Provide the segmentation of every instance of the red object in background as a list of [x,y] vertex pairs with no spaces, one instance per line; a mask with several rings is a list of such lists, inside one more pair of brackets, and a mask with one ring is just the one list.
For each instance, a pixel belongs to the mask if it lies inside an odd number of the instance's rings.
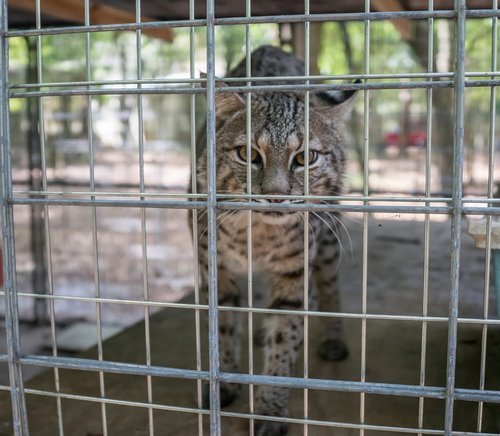
[[[417,130],[409,132],[409,146],[425,146],[427,138],[426,131],[422,130]],[[399,146],[401,143],[401,139],[400,137],[401,133],[396,131],[397,132],[390,132],[384,135],[384,141],[387,146]]]

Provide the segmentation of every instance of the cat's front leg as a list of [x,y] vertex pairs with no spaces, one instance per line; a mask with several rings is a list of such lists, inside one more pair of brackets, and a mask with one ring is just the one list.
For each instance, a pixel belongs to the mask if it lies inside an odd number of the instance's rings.
[[[237,372],[239,367],[240,353],[241,321],[238,313],[230,310],[219,310],[219,345],[220,367],[220,372]],[[240,296],[237,284],[237,277],[222,264],[218,264],[218,306],[237,307],[240,305]],[[232,403],[238,396],[241,390],[241,386],[237,384],[227,383],[220,383],[220,399],[221,407],[224,407]],[[209,408],[210,404],[209,399],[209,386],[207,383],[204,387],[203,403],[205,408]]]
[[[336,235],[328,228],[323,227],[321,234],[318,239],[318,252],[314,264],[314,280],[319,302],[319,310],[325,312],[338,312],[340,309],[339,270],[340,254],[341,247]],[[342,318],[321,318],[321,339],[318,351],[319,357],[328,361],[340,361],[345,359],[349,356],[349,351],[344,336]]]
[[[299,315],[281,315],[277,314],[267,316],[264,322],[266,331],[264,349],[264,359],[263,374],[273,376],[292,376],[299,351],[303,341],[303,317]],[[303,268],[291,273],[283,273],[272,280],[273,289],[269,307],[273,309],[294,310],[303,309]],[[289,389],[285,388],[269,386],[259,386],[256,393],[255,404],[256,413],[269,416],[288,416]],[[257,436],[270,436],[287,434],[288,424],[270,421],[257,421],[255,432]]]

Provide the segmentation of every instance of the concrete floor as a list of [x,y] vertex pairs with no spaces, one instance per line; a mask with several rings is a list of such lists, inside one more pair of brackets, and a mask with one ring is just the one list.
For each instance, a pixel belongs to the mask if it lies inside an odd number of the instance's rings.
[[[419,384],[420,326],[416,323],[374,321],[368,323],[367,362],[367,382]],[[193,323],[193,316],[189,310],[164,310],[151,319],[152,364],[181,368],[195,369],[194,329],[185,327]],[[318,320],[312,319],[311,332],[310,377],[343,380],[359,380],[360,368],[360,321],[350,321],[346,323],[351,356],[341,363],[325,363],[315,358],[316,334],[319,325]],[[418,399],[405,397],[366,395],[366,423],[374,425],[404,427],[416,427],[418,422]],[[317,391],[310,391],[309,407],[311,419],[335,421],[354,424],[359,423],[360,394]],[[464,326],[459,333],[459,348],[457,370],[457,386],[464,388],[477,388],[480,361],[481,329],[475,326]],[[76,436],[92,436],[102,434],[100,404],[73,400],[62,400],[65,434]],[[106,360],[144,364],[144,324],[140,323],[130,329],[108,340],[103,347]],[[148,409],[112,405],[107,405],[109,435],[148,435]],[[447,333],[445,324],[430,326],[427,344],[427,363],[426,384],[430,386],[445,386],[445,373]],[[196,383],[192,381],[153,378],[153,398],[158,404],[192,408],[196,407]],[[36,395],[27,395],[32,435],[49,436],[58,434],[56,400]],[[113,399],[143,402],[147,401],[146,377],[105,374],[106,396]],[[154,411],[155,435],[196,435],[198,430],[197,416],[186,413]],[[97,373],[64,370],[60,372],[61,390],[66,393],[99,397],[99,381]],[[500,329],[489,329],[486,378],[487,389],[500,390],[500,377],[496,363],[500,361]],[[457,402],[455,410],[455,429],[463,431],[476,430],[477,403]],[[425,400],[424,405],[424,429],[441,429],[443,425],[444,400]],[[486,403],[483,414],[483,431],[500,435],[500,406]],[[47,391],[54,391],[54,372],[49,370],[29,381],[26,387]],[[247,435],[248,423],[242,419],[223,418],[224,435]],[[310,429],[312,435],[356,435],[360,432],[353,429],[335,429],[317,426]],[[303,412],[303,391],[296,390],[292,393],[291,416],[299,418]],[[11,435],[9,407],[0,409],[0,435]],[[227,411],[248,413],[247,389],[243,389],[241,398],[229,407]],[[304,434],[300,425],[291,426],[291,436]],[[8,404],[8,392],[0,392],[1,404]],[[96,350],[92,348],[81,357],[96,358]],[[399,434],[403,433],[367,431],[368,435]],[[260,358],[258,349],[255,357],[257,369]],[[204,346],[203,353],[205,370],[207,352]],[[206,419],[204,425],[206,434],[209,434]]]
[[[369,223],[368,313],[418,315],[422,309],[423,223],[374,216]],[[419,385],[422,325],[418,322],[369,320],[367,324],[366,381],[374,382]],[[152,364],[179,368],[196,369],[194,314],[186,309],[168,309],[155,314],[151,320]],[[433,222],[431,226],[431,242],[429,286],[429,315],[446,317],[448,304],[449,242],[449,222]],[[310,334],[309,377],[359,381],[361,364],[361,320],[346,320],[347,340],[351,351],[349,359],[339,363],[325,363],[315,358],[315,340],[321,327],[320,319],[311,318]],[[463,243],[460,306],[460,317],[482,318],[483,290],[484,252],[476,248],[464,233]],[[419,400],[407,397],[365,395],[365,423],[380,426],[414,428],[418,426]],[[360,394],[351,393],[309,391],[309,418],[359,425]],[[479,385],[481,358],[482,328],[473,324],[459,324],[456,387],[476,389]],[[342,299],[344,311],[358,313],[361,308],[361,234],[359,224],[348,222],[352,243],[346,244],[342,272]],[[62,404],[65,435],[97,436],[102,434],[101,406],[94,402],[64,399]],[[425,385],[441,387],[445,385],[447,325],[441,322],[428,323]],[[104,359],[132,363],[145,363],[144,322],[139,323],[106,341],[104,345]],[[109,435],[149,435],[147,408],[108,405],[106,409]],[[195,408],[197,387],[193,381],[153,378],[153,400],[160,405]],[[56,400],[44,396],[27,395],[31,435],[50,436],[58,434]],[[105,374],[106,397],[119,400],[147,402],[146,377]],[[155,435],[198,435],[198,416],[180,412],[154,410]],[[486,355],[485,389],[500,391],[500,325],[488,327]],[[99,378],[97,373],[65,370],[60,372],[61,392],[99,397]],[[455,405],[454,431],[475,432],[477,428],[478,403],[457,401]],[[443,428],[444,400],[424,400],[424,429],[439,430]],[[500,435],[500,404],[484,404],[482,432]],[[0,391],[0,413],[0,436],[12,434],[8,391]],[[223,435],[235,436],[248,434],[248,422],[242,419],[223,417]],[[54,392],[54,371],[48,370],[28,381],[27,388]],[[352,428],[330,428],[317,426],[310,428],[309,435],[358,435],[359,431]],[[299,418],[303,415],[303,392],[292,391],[291,416]],[[227,409],[232,412],[249,412],[247,390],[243,389],[241,398]],[[405,432],[365,431],[365,435],[403,435]],[[490,291],[490,317],[495,318],[495,295]],[[289,430],[292,436],[303,434],[302,426],[296,425]],[[260,369],[260,348],[255,350],[255,371]],[[82,353],[82,357],[97,358],[94,348]],[[207,369],[206,361],[207,351],[205,345],[202,351],[203,369]],[[208,422],[205,417],[203,426],[208,435]],[[248,362],[245,353],[241,362]],[[240,371],[248,371],[244,364]]]

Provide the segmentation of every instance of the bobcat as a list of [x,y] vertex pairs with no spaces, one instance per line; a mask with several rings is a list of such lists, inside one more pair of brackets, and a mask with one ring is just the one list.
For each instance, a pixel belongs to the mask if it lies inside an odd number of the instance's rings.
[[[251,185],[253,194],[272,195],[304,195],[304,164],[309,161],[309,190],[311,195],[331,196],[342,194],[344,166],[343,126],[352,106],[354,91],[338,92],[310,93],[309,150],[308,157],[304,154],[305,105],[303,92],[253,92],[251,103]],[[304,308],[304,212],[272,211],[256,211],[252,214],[253,248],[253,269],[262,273],[267,280],[267,307],[274,309],[300,310]],[[247,192],[247,161],[246,106],[244,98],[236,92],[216,94],[216,151],[217,193],[241,194]],[[317,299],[321,311],[338,311],[337,265],[340,254],[337,227],[338,219],[332,214],[311,212],[309,223],[309,289],[318,295],[311,295],[311,301]],[[247,212],[223,211],[218,214],[217,231],[218,305],[236,307],[241,304],[238,279],[247,275]],[[303,316],[288,315],[267,315],[264,324],[264,352],[263,373],[272,376],[291,376],[303,338]],[[271,78],[254,84],[282,84],[271,77],[304,75],[304,63],[293,55],[271,46],[264,46],[251,53],[251,75]],[[238,372],[240,333],[237,312],[219,311],[220,371]],[[289,389],[269,386],[258,386],[255,396],[255,413],[270,416],[287,416]],[[325,360],[340,360],[347,357],[348,351],[342,337],[340,319],[326,317],[322,322],[322,339],[319,354]],[[203,131],[198,137],[197,192],[207,192],[206,161],[206,136]],[[201,214],[198,234],[202,282],[207,283],[208,250],[205,215]],[[283,422],[257,421],[254,434],[268,436],[285,434],[288,428]],[[229,405],[237,396],[240,389],[238,385],[222,383],[220,388],[221,406]],[[228,77],[246,77],[244,60],[229,73]],[[300,200],[265,199],[262,203],[304,203]]]

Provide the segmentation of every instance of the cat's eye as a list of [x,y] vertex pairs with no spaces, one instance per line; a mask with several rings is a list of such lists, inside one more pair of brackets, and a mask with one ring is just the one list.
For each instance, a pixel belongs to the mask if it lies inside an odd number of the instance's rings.
[[[295,163],[300,166],[304,166],[305,164],[305,153],[303,152],[298,154],[295,157]],[[318,154],[315,150],[310,150],[308,156],[308,164],[310,165],[314,163],[317,159],[318,158]]]
[[[261,157],[257,150],[253,148],[251,148],[250,153],[251,162],[255,164],[257,164],[261,162]],[[247,162],[247,147],[245,146],[239,146],[237,150],[238,156],[242,161]]]

